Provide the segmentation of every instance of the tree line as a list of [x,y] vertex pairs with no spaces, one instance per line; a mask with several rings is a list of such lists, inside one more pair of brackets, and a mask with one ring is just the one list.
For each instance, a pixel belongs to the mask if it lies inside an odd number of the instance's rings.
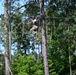
[[[75,75],[76,73],[76,59],[75,61],[76,53],[76,14],[76,1],[74,0],[50,0],[28,0],[29,1],[22,0],[24,1],[18,0],[19,1],[11,0],[4,0],[4,13],[0,15],[1,20],[0,21],[0,32],[2,33],[1,35],[2,37],[0,38],[4,48],[4,50],[3,59],[0,55],[1,60],[0,71],[1,71],[0,75]],[[13,55],[12,53],[13,50]],[[32,31],[31,29],[32,27]],[[24,3],[21,3],[22,2]]]

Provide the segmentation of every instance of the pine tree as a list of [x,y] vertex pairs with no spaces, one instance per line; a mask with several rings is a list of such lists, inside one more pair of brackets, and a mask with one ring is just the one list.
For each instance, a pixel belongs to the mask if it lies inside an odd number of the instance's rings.
[[8,12],[8,0],[4,0],[4,41],[5,53],[5,75],[10,75],[10,61],[9,54],[10,56],[9,47],[9,36],[8,31],[9,33],[8,29],[9,31],[8,27],[9,29],[9,25]]
[[42,26],[41,24],[42,29],[41,27],[42,33],[42,50],[44,63],[44,70],[45,74],[43,75],[49,75],[48,62],[47,55],[46,42],[46,26],[45,21],[44,8],[44,0],[40,0],[40,12],[41,20],[42,24],[41,22]]

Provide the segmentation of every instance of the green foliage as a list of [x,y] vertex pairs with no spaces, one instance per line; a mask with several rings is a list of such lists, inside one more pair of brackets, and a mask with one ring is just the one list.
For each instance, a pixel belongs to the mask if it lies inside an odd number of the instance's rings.
[[[48,52],[48,57],[52,60],[53,64],[53,67],[55,71],[58,75],[69,75],[69,63],[68,59],[69,57],[68,47],[69,45],[70,49],[71,54],[70,55],[72,71],[74,73],[73,71],[75,70],[74,66],[75,67],[74,63],[75,65],[75,56],[73,55],[73,51],[74,52],[76,48],[75,49],[76,42],[76,38],[75,40],[76,34],[76,29],[75,25],[76,26],[75,24],[76,20],[75,22],[75,17],[72,16],[75,16],[76,10],[75,12],[75,7],[71,1],[71,6],[69,2],[68,3],[64,0],[65,1],[59,0],[56,2],[55,1],[57,10],[55,9],[57,12],[53,11],[54,9],[51,8],[51,7],[47,9],[49,11],[46,11],[47,15],[51,17],[49,18],[48,16],[47,23],[47,39],[48,37],[47,41],[48,47],[47,46]],[[51,4],[48,5],[53,6],[51,5],[55,2],[51,1]],[[52,17],[52,13],[56,13],[53,15]],[[68,40],[70,41],[68,44]],[[55,22],[52,21],[54,20]],[[49,38],[50,36],[50,40]]]
[[[24,74],[29,75],[43,75],[44,73],[43,64],[42,59],[43,58],[39,59],[38,63],[36,60],[35,61],[33,55],[27,55],[21,56],[23,55],[17,55],[19,56],[15,57],[14,61],[13,59],[11,65],[12,68],[11,68],[14,75],[21,75],[19,74],[26,75]],[[52,60],[49,59],[49,71],[50,75],[57,75],[57,74],[54,67],[53,68],[54,65],[52,61]]]
[[39,3],[37,3],[34,1],[28,1],[28,5],[26,6],[26,10],[23,12],[25,12],[30,16],[37,16],[38,13],[40,9],[39,7]]
[[[69,59],[68,61],[69,54],[68,47],[70,47],[71,61],[72,71],[73,75],[76,71],[76,59],[75,61],[76,56],[73,54],[76,49],[76,5],[75,0],[52,0],[48,2],[46,0],[45,5],[48,7],[45,7],[45,14],[46,24],[47,42],[48,61],[49,63],[49,71],[50,75],[69,75]],[[37,3],[33,0],[29,0],[25,7],[25,9],[23,13],[21,11],[17,11],[16,13],[9,14],[10,17],[11,15],[11,21],[10,19],[12,30],[12,44],[17,43],[17,54],[15,55],[14,53],[13,58],[13,59],[11,63],[11,67],[13,74],[14,75],[44,75],[44,71],[43,62],[42,58],[41,58],[37,60],[38,53],[33,53],[33,55],[31,55],[29,50],[33,49],[34,51],[35,47],[32,45],[30,45],[30,41],[33,40],[33,44],[34,43],[37,43],[32,39],[35,38],[30,35],[32,34],[29,34],[29,31],[32,26],[30,23],[29,25],[29,23],[31,19],[30,17],[33,16],[37,17],[39,14],[40,13],[39,2]],[[4,74],[4,66],[0,66],[0,72],[1,70],[3,72],[2,75]],[[40,40],[38,43],[40,43],[41,40],[41,31],[40,29],[38,36],[39,34]],[[1,24],[0,27],[1,25],[0,32],[3,32],[3,27]],[[3,23],[3,14],[2,16],[2,20],[0,20],[0,25],[1,23],[1,21],[3,25]],[[0,37],[1,41],[3,38],[4,37]],[[39,27],[41,30],[41,26]],[[28,55],[26,55],[27,53],[28,51]],[[24,15],[22,14],[27,13]],[[0,73],[0,75],[1,75],[1,72]],[[68,41],[69,39],[69,43]]]
[[41,61],[38,63],[34,60],[32,55],[28,55],[30,56],[26,55],[22,56],[23,55],[19,55],[18,57],[13,60],[11,66],[12,64],[12,71],[14,75],[21,75],[19,74],[25,75],[23,74],[30,75],[37,75],[35,74],[39,75],[43,75],[43,66],[41,62]]

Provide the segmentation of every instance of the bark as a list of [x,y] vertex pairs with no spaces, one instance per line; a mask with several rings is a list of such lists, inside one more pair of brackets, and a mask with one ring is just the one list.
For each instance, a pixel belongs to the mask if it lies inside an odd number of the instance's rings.
[[[70,75],[72,75],[72,71],[71,60],[71,54],[70,43],[70,39],[69,38],[70,36],[68,34],[68,48],[69,60],[69,65]],[[68,31],[70,31],[70,27],[68,25]]]
[[72,75],[72,71],[71,62],[71,56],[70,51],[70,47],[68,48],[69,52],[69,65],[70,75]]
[[[10,19],[9,24],[9,52],[10,62],[11,60],[11,47],[12,42],[11,38],[12,40],[11,29],[11,17],[9,16]],[[10,0],[9,4],[10,2],[10,6],[9,15],[11,12],[11,0]]]
[[42,25],[41,24],[42,29],[41,27],[42,33],[42,51],[44,64],[44,75],[49,75],[49,71],[48,64],[47,56],[46,43],[46,26],[45,21],[44,8],[44,0],[40,0],[40,13]]
[[8,7],[7,9],[8,4],[8,0],[4,0],[4,41],[5,53],[5,75],[10,75],[10,70],[9,72],[10,67],[10,63],[9,54],[9,34],[7,33],[9,33],[8,29],[9,25],[8,14]]

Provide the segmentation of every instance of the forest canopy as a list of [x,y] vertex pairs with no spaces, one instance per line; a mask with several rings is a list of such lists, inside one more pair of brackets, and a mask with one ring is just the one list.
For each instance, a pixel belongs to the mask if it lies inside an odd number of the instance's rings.
[[2,12],[0,15],[0,75],[76,75],[76,59],[75,61],[76,55],[76,0],[2,0],[1,2],[2,4],[1,8]]

